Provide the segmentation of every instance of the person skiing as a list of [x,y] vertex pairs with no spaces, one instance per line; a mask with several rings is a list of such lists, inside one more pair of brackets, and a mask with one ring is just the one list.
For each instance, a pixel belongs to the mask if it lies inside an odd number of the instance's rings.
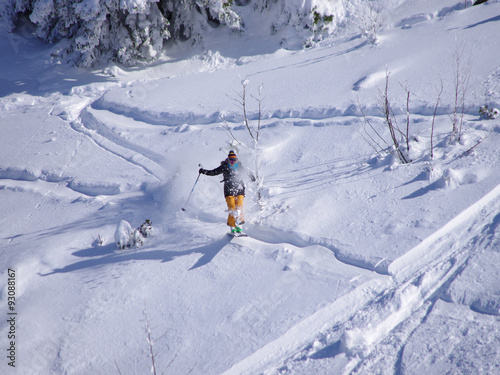
[[220,166],[212,170],[208,170],[201,168],[199,169],[199,173],[211,176],[223,174],[224,190],[224,194],[229,213],[228,215],[227,224],[231,229],[231,233],[242,233],[241,224],[242,226],[245,222],[243,215],[243,204],[245,193],[245,187],[243,179],[243,173],[246,173],[252,181],[256,180],[252,173],[243,167],[234,151],[232,150],[228,152],[228,157],[223,161],[222,161]]

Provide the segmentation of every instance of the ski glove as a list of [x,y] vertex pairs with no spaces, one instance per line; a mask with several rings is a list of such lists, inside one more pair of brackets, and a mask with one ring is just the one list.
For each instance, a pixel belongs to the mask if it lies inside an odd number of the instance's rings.
[[202,168],[200,168],[199,171],[200,174],[206,174],[207,170]]

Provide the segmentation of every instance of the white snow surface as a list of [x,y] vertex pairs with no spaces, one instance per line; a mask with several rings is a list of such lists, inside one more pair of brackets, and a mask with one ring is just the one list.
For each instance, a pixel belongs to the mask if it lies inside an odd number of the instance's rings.
[[[0,341],[2,374],[500,374],[500,119],[480,119],[479,106],[500,107],[500,1],[492,0],[478,7],[460,0],[380,1],[384,21],[375,43],[363,39],[354,27],[304,50],[288,50],[280,47],[280,35],[267,37],[254,33],[236,35],[214,30],[203,46],[173,45],[155,64],[129,68],[112,65],[93,71],[78,71],[50,61],[51,48],[33,38],[28,25],[10,33],[1,30],[0,81]],[[247,181],[245,238],[227,237],[226,208],[219,177],[198,176],[199,163],[209,170],[218,166],[232,148],[246,167],[258,172],[262,186],[260,206],[257,202],[257,184]],[[406,130],[406,87],[410,94],[410,164],[401,164],[396,156],[374,147],[362,112],[386,141],[390,137],[379,105],[389,72],[389,97],[399,128]],[[154,232],[142,247],[117,250],[113,233],[123,219],[135,228],[147,219],[152,220]],[[450,142],[455,94],[454,79],[460,61],[459,76],[468,80],[461,141]],[[247,83],[247,108],[251,126],[257,127],[259,88],[262,84],[262,128],[255,152],[237,103],[244,79]],[[432,123],[434,155],[430,156]]]

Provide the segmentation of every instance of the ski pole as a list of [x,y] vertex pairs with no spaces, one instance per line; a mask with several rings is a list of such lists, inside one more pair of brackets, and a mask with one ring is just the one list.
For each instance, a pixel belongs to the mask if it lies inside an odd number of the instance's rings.
[[[201,173],[199,173],[197,178],[190,193],[186,202],[184,206],[187,206],[187,204],[191,196],[198,181],[200,177]],[[180,210],[185,211],[186,211],[185,207],[184,207]],[[199,167],[202,168],[202,166],[203,165],[199,164]]]

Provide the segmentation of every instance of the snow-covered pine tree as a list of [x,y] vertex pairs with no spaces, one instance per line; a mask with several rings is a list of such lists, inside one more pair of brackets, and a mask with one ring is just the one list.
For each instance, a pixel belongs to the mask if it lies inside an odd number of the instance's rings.
[[330,34],[337,28],[338,24],[344,20],[348,4],[347,0],[254,0],[256,9],[274,14],[272,25],[270,25],[270,31],[272,34],[283,33],[283,44],[288,47],[299,48],[320,40],[326,35]]
[[210,27],[225,25],[234,30],[241,31],[241,21],[239,16],[232,10],[233,0],[160,0],[160,6],[170,25],[169,29],[175,39],[192,39],[196,41],[200,40]]
[[201,39],[204,32],[210,25],[223,24],[235,29],[240,29],[240,19],[231,9],[232,1],[222,0],[52,0],[0,0],[4,5],[0,11],[0,20],[9,30],[13,30],[21,17],[26,15],[36,28],[36,36],[50,43],[64,42],[58,44],[57,57],[62,58],[76,65],[85,67],[92,66],[97,62],[110,60],[127,65],[134,65],[137,61],[154,59],[163,48],[163,43],[171,37]]
[[301,48],[309,46],[344,27],[347,20],[356,18],[347,15],[358,13],[371,5],[370,0],[0,0],[0,24],[12,31],[19,23],[22,17],[28,17],[36,29],[35,34],[45,41],[58,44],[54,56],[78,66],[89,67],[101,62],[113,61],[127,65],[133,65],[140,61],[150,61],[155,59],[163,49],[164,42],[170,39],[176,41],[189,39],[195,42],[201,42],[208,31],[215,27],[224,26],[235,31],[244,31],[244,22],[237,13],[241,11],[243,6],[250,7],[255,13],[245,12],[250,17],[259,17],[259,28],[272,34],[280,34],[284,47],[291,48]]

